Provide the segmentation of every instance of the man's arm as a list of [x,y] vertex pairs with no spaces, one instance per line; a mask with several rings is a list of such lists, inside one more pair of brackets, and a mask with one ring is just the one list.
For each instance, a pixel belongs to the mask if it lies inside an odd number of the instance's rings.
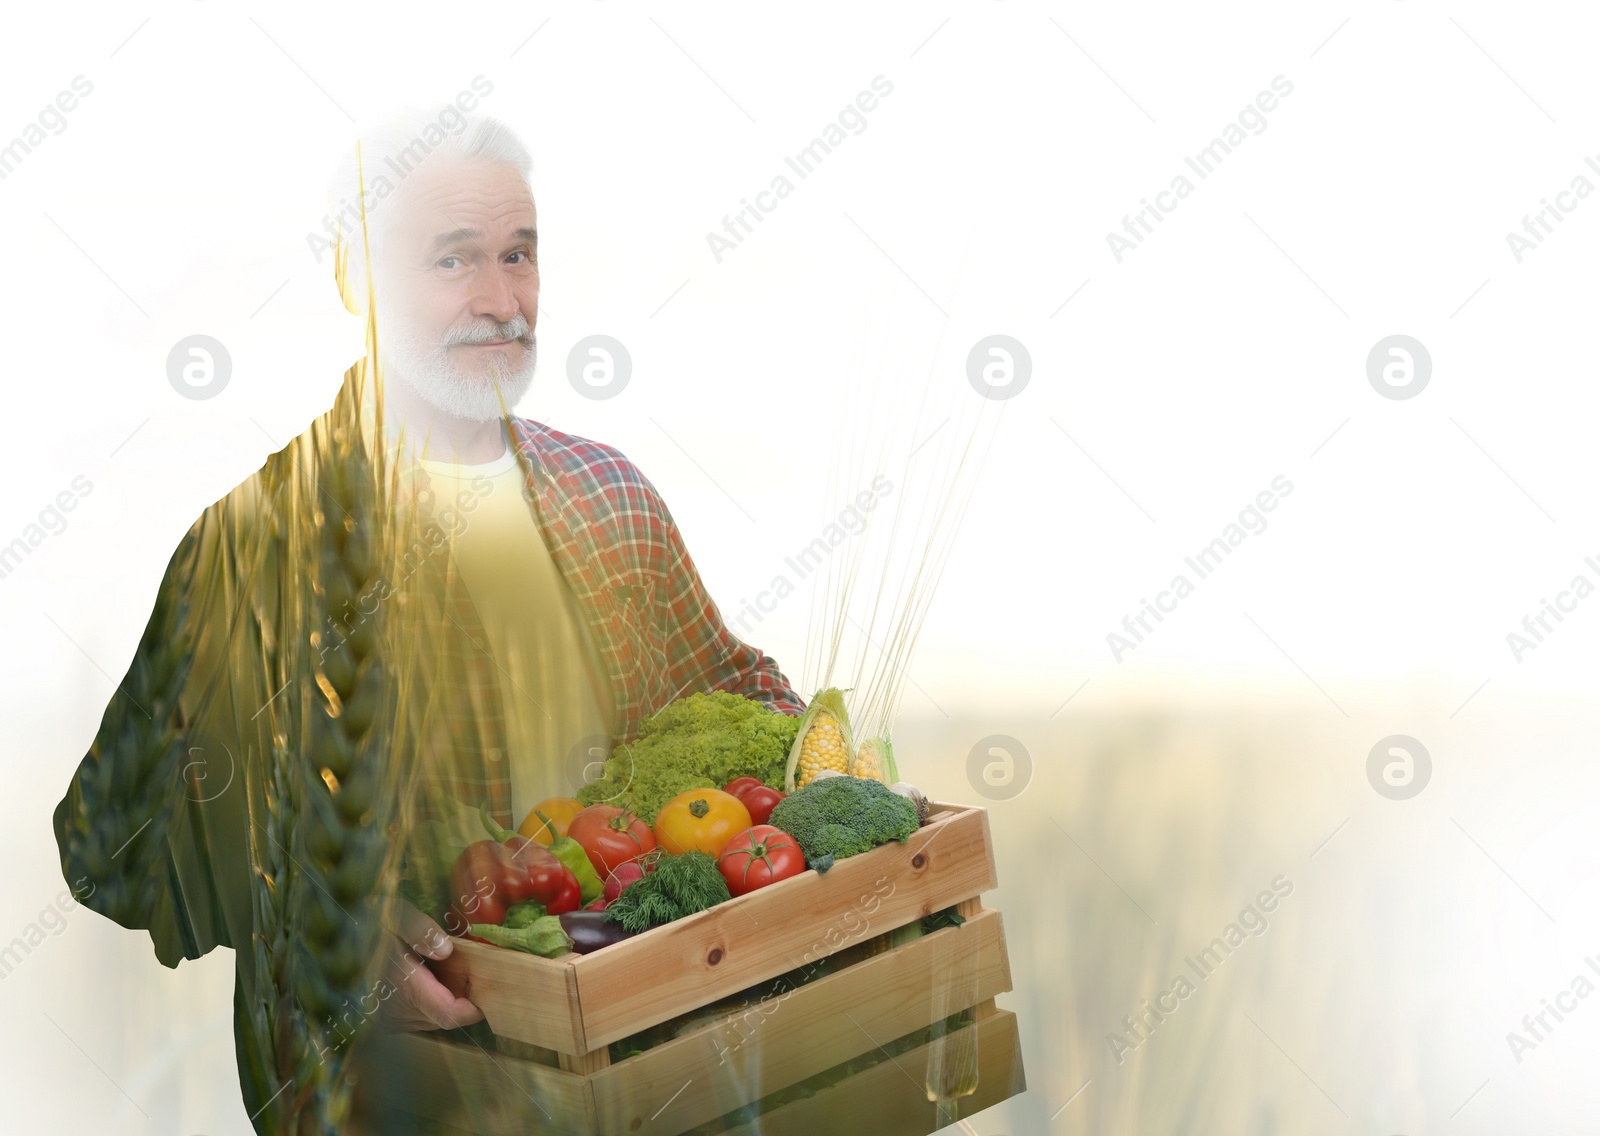
[[245,598],[258,573],[274,572],[267,558],[249,554],[263,510],[258,474],[206,509],[166,566],[149,620],[126,675],[105,713],[93,744],[75,774],[55,814],[53,825],[68,882],[87,876],[97,889],[86,905],[130,929],[148,929],[159,961],[170,968],[220,947],[248,945],[253,927],[254,874],[251,862],[247,787],[253,757],[271,743],[267,716],[248,719],[272,694],[260,664],[240,665],[260,652],[234,650]]
[[669,620],[665,637],[670,683],[676,697],[701,691],[718,690],[730,691],[768,704],[771,709],[794,715],[803,713],[806,705],[781,672],[776,661],[732,634],[708,593],[667,508],[656,493],[666,549]]
[[186,535],[163,574],[150,617],[127,672],[109,702],[95,737],[54,814],[53,823],[64,874],[85,905],[130,929],[149,929],[162,962],[174,967],[181,957],[197,958],[226,935],[210,918],[209,904],[192,910],[187,892],[201,876],[192,862],[190,815],[184,787],[192,763],[184,689],[189,676],[200,612],[194,610],[194,569],[207,534],[203,520]]

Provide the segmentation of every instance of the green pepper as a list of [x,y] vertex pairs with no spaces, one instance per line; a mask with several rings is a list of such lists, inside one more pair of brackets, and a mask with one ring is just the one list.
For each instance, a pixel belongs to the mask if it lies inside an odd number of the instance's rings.
[[[573,872],[579,883],[582,902],[585,906],[603,893],[604,885],[582,845],[568,836],[559,836],[548,846],[548,850]],[[543,813],[535,813],[553,834],[555,827]]]
[[510,929],[518,929],[528,926],[537,919],[548,915],[545,907],[536,901],[530,900],[509,907],[504,921],[502,925]]
[[559,917],[546,915],[535,919],[526,926],[514,929],[494,924],[471,924],[470,933],[497,946],[518,950],[548,958],[557,958],[571,952],[572,940],[561,926]]

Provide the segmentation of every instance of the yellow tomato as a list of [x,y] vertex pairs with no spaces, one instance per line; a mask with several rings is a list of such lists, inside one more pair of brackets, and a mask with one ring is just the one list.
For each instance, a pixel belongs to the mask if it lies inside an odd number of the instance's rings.
[[[585,806],[575,798],[565,797],[553,797],[540,802],[525,817],[518,829],[519,834],[546,846],[551,845],[555,839],[566,835],[570,822]],[[539,819],[540,812],[554,827],[554,832]]]
[[698,849],[716,858],[735,836],[751,827],[752,821],[748,809],[738,798],[718,789],[692,789],[672,799],[658,813],[653,831],[657,844],[675,855]]

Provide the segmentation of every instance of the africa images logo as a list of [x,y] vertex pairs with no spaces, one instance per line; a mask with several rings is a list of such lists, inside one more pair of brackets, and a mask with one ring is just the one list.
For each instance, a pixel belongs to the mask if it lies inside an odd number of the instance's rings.
[[1138,1008],[1122,1019],[1123,1030],[1107,1033],[1107,1045],[1120,1066],[1127,1055],[1145,1044],[1164,1021],[1178,1010],[1223,963],[1252,937],[1264,935],[1270,928],[1269,915],[1277,910],[1279,903],[1293,893],[1295,885],[1286,875],[1279,874],[1219,934],[1191,956],[1186,954],[1183,961],[1195,977],[1180,973],[1151,999],[1141,999]]
[[[1269,125],[1267,114],[1276,109],[1281,98],[1287,98],[1294,90],[1294,84],[1281,74],[1271,80],[1271,91],[1263,90],[1205,146],[1196,153],[1183,158],[1185,165],[1201,182],[1210,177],[1247,137],[1264,133]],[[1154,229],[1152,222],[1160,223],[1195,191],[1196,185],[1184,172],[1173,178],[1168,188],[1156,193],[1154,202],[1141,197],[1139,210],[1123,217],[1122,232],[1107,232],[1106,241],[1116,263],[1120,264],[1127,254],[1137,249]]]

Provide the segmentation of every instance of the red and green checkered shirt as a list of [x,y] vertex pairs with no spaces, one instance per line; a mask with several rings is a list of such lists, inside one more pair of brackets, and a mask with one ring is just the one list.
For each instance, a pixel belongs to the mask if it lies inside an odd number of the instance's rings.
[[[576,791],[587,760],[636,735],[643,722],[678,697],[699,691],[725,690],[763,701],[776,711],[801,714],[803,705],[772,659],[732,635],[707,593],[665,504],[644,475],[617,450],[525,420],[511,423],[529,501],[544,541],[585,619],[611,686],[614,737],[588,739],[567,777]],[[264,642],[251,631],[247,604],[291,594],[305,567],[279,563],[278,541],[265,538],[284,517],[269,499],[294,487],[271,462],[206,512],[200,532],[207,566],[195,578],[211,582],[195,594],[198,637],[194,666],[183,696],[190,754],[210,755],[196,764],[209,767],[223,787],[174,780],[170,791],[181,794],[166,835],[172,856],[152,908],[124,925],[149,927],[158,957],[169,967],[221,944],[238,948],[244,984],[257,915],[252,881],[261,814],[244,800],[261,775],[254,763],[276,743],[265,707],[284,694],[260,663]],[[512,827],[510,770],[498,673],[478,617],[442,539],[408,547],[378,600],[395,597],[386,617],[400,619],[400,633],[418,636],[397,681],[404,713],[417,715],[391,755],[410,792],[425,791],[402,802],[405,823],[430,817],[441,791],[474,809],[486,804],[501,825]],[[136,778],[145,753],[122,738],[108,738],[107,759],[127,766],[126,778]],[[58,841],[64,851],[77,777],[53,817]],[[419,489],[427,475],[413,465],[402,476]],[[362,616],[370,615],[370,593],[357,598]],[[411,844],[421,826],[395,837]]]
[[[605,745],[633,738],[644,721],[677,698],[696,692],[731,691],[766,703],[774,710],[799,715],[805,706],[772,659],[733,635],[707,592],[663,499],[641,471],[616,449],[525,419],[512,419],[511,427],[530,502],[544,542],[584,615],[612,685],[615,735]],[[509,772],[494,664],[465,588],[450,586],[441,646],[453,689],[443,701],[465,729],[443,731],[454,739],[450,754],[430,753],[426,759],[433,784],[469,806],[487,804],[501,825],[513,826]],[[584,763],[582,751],[570,772],[580,774]]]

